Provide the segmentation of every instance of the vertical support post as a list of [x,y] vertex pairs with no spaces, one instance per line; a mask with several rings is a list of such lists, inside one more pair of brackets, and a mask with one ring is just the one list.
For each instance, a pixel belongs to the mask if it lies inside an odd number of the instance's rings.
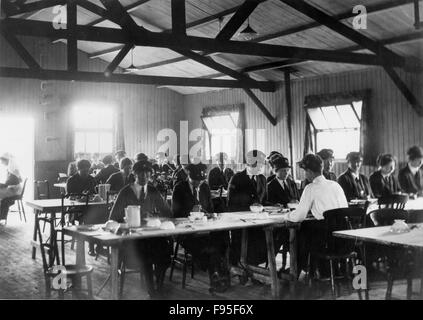
[[414,0],[414,11],[415,23],[414,25],[417,30],[420,28],[420,22],[419,5],[419,0]]
[[77,24],[77,5],[76,0],[67,0],[67,29],[68,33],[67,46],[67,55],[68,71],[77,71],[77,67],[78,63],[77,58],[77,40],[76,35],[75,28]]
[[292,166],[292,172],[294,179],[296,178],[296,174],[295,170],[296,168],[294,165],[293,147],[292,128],[292,108],[291,87],[291,82],[290,73],[287,69],[284,73],[285,96],[287,108],[287,118],[288,136],[289,142],[290,158],[290,162]]
[[186,19],[185,4],[185,0],[173,0],[171,1],[172,23],[172,32],[175,34],[186,34]]

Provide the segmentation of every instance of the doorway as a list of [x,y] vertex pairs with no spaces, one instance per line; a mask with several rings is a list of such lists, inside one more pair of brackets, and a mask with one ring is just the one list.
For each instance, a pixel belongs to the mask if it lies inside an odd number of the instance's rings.
[[[24,195],[24,199],[31,200],[34,196],[34,187],[33,183],[34,179],[34,119],[30,117],[18,116],[0,117],[0,155],[7,152],[14,156],[16,163],[21,174],[22,179],[28,178],[26,189]],[[6,168],[0,165],[0,182],[4,182],[6,177]]]

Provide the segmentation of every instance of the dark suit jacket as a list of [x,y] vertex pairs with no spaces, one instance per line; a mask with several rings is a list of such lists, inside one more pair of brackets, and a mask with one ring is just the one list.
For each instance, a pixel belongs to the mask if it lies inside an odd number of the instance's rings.
[[106,182],[113,173],[119,172],[119,169],[112,165],[108,165],[108,166],[100,170],[95,177],[96,182],[99,183],[106,183]]
[[256,202],[263,204],[266,200],[266,178],[262,175],[257,175],[257,180],[256,187],[244,169],[243,171],[237,172],[232,178],[229,183],[228,192],[228,206],[231,211],[239,211],[249,210],[250,205]]
[[75,193],[80,194],[84,192],[95,193],[95,189],[96,183],[95,179],[90,175],[89,174],[86,178],[82,178],[79,174],[80,173],[77,173],[68,178],[66,185],[66,189],[67,193]]
[[195,198],[191,190],[190,185],[188,181],[180,181],[174,188],[172,196],[172,211],[175,218],[188,217],[194,206],[195,205],[201,205],[203,210],[209,213],[213,213],[213,204],[211,200],[211,196],[210,189],[207,182],[203,181],[198,187],[198,193],[199,201]]
[[135,179],[132,173],[130,173],[125,179],[121,171],[115,173],[110,176],[106,183],[111,185],[110,190],[116,192],[120,191],[123,187],[135,181]]
[[421,167],[420,169],[414,177],[413,174],[412,174],[408,166],[407,164],[407,166],[403,168],[399,171],[398,178],[401,189],[406,193],[415,193],[422,192],[423,190],[423,170]]
[[[356,182],[352,175],[351,171],[352,170],[348,169],[338,178],[338,182],[344,191],[346,197],[348,201],[354,199],[358,199],[362,198],[359,192],[359,190]],[[373,197],[373,195],[369,181],[367,177],[362,174],[359,174],[359,179],[364,189],[365,196]]]
[[158,191],[155,187],[149,184],[147,186],[147,192],[144,199],[138,199],[134,192],[132,188],[132,184],[129,184],[120,191],[111,211],[109,219],[114,220],[118,222],[123,222],[125,215],[125,208],[130,205],[136,205],[142,207],[143,216],[145,214],[150,216],[167,217],[172,217],[171,212],[169,208],[164,200]]
[[179,167],[175,169],[175,170],[172,174],[172,189],[178,183],[187,179],[187,175],[185,171],[182,167]]
[[67,172],[67,176],[70,177],[77,173],[77,168],[76,161],[72,161],[74,162],[70,162],[68,166]]
[[286,179],[287,188],[283,189],[280,184],[276,177],[269,182],[267,186],[267,202],[271,204],[280,204],[287,205],[290,201],[295,200],[299,200],[299,192],[295,183],[292,179]]
[[210,171],[208,175],[208,183],[210,187],[213,190],[218,190],[222,185],[224,189],[228,189],[228,182],[227,178],[231,173],[229,172],[233,170],[226,168],[225,167],[223,173],[222,171],[219,167],[215,167],[210,170]]
[[387,197],[391,195],[400,191],[399,185],[398,181],[395,176],[391,174],[390,176],[385,179],[384,180],[380,170],[373,172],[369,179],[370,185],[373,193],[375,197],[379,198],[383,197]]

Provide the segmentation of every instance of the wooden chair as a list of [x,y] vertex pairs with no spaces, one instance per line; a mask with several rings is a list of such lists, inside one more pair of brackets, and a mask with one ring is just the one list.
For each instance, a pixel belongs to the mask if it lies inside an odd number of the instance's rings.
[[385,208],[398,209],[404,209],[405,205],[407,202],[409,198],[408,194],[393,194],[388,197],[383,197],[378,199],[378,203],[379,209]]
[[[22,221],[22,215],[26,224],[26,218],[25,209],[23,203],[23,196],[26,188],[27,178],[25,178],[23,184],[22,189],[20,194],[12,197],[10,197],[10,200],[16,201],[18,210],[16,211],[19,213],[20,221]],[[7,223],[7,218],[6,221]]]
[[[395,278],[398,278],[401,273],[404,273],[407,281],[407,299],[410,299],[412,294],[412,272],[415,268],[414,258],[416,254],[414,250],[409,250],[401,248],[391,248],[384,246],[377,246],[379,255],[383,259],[385,260],[387,267],[387,289],[385,299],[389,301],[392,297],[392,290]],[[376,226],[388,226],[393,224],[395,220],[403,220],[408,221],[409,215],[407,211],[400,209],[385,208],[373,211],[370,214],[373,221]],[[421,288],[422,291],[423,286]]]
[[[36,226],[37,229],[38,237],[42,259],[43,269],[45,279],[46,293],[47,298],[51,298],[51,291],[54,290],[58,291],[59,297],[60,299],[64,299],[64,293],[70,289],[71,289],[73,295],[80,291],[80,283],[82,278],[86,276],[87,282],[87,292],[89,298],[93,298],[92,289],[92,281],[91,276],[93,269],[92,267],[87,265],[79,266],[72,264],[65,264],[64,245],[66,244],[62,240],[62,259],[60,262],[59,251],[57,243],[57,232],[55,229],[52,233],[52,238],[50,242],[44,242],[39,222]],[[59,276],[61,272],[60,267],[64,267],[66,278],[71,280],[71,285],[67,283],[65,289],[52,287],[52,281],[55,277]],[[47,217],[38,217],[39,221],[48,222],[54,229],[54,221]],[[49,257],[47,260],[47,253]]]
[[172,257],[169,279],[171,282],[172,280],[173,274],[176,263],[177,264],[182,266],[182,287],[184,290],[186,283],[186,279],[187,269],[190,264],[191,268],[191,278],[194,278],[194,266],[192,256],[186,252],[185,248],[181,254],[179,251],[180,247],[180,242],[179,238],[176,238],[174,242],[174,251]]
[[[347,279],[349,284],[351,284],[351,275],[350,268],[354,268],[358,256],[357,249],[357,245],[354,241],[335,238],[332,233],[341,230],[348,230],[362,228],[366,226],[366,212],[361,208],[342,208],[338,209],[330,210],[324,213],[325,222],[324,227],[320,230],[316,230],[316,233],[319,233],[323,240],[322,245],[317,251],[310,253],[308,268],[307,272],[309,276],[309,284],[311,284],[314,264],[320,260],[329,261],[330,275],[329,279],[319,279],[322,281],[326,281],[330,280],[332,294],[332,298],[336,300],[336,285],[335,280],[342,278]],[[345,267],[344,275],[339,276],[335,276],[335,267],[341,265],[342,262]],[[361,295],[361,291],[358,291],[359,298],[362,299]],[[365,256],[361,258],[365,261]]]

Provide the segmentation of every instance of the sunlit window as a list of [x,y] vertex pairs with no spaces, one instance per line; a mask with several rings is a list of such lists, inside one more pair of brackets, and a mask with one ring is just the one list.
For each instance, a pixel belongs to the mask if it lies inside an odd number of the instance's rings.
[[79,152],[91,154],[95,153],[104,154],[111,153],[113,150],[113,141],[114,119],[113,109],[110,107],[100,106],[88,104],[89,105],[81,105],[73,108],[74,139],[74,149],[75,153],[79,153]]
[[311,108],[307,109],[314,130],[316,142],[316,147],[317,151],[325,148],[329,148],[334,150],[335,157],[338,159],[345,159],[346,155],[351,151],[360,150],[360,133],[362,106],[362,101],[354,101],[349,104],[329,106],[324,106],[316,108]]
[[229,113],[221,114],[214,116],[206,116],[202,117],[202,118],[210,137],[210,141],[206,138],[206,156],[209,160],[210,157],[215,155],[220,152],[225,152],[230,159],[235,159],[237,154],[237,125],[239,117],[239,112],[231,112]]

